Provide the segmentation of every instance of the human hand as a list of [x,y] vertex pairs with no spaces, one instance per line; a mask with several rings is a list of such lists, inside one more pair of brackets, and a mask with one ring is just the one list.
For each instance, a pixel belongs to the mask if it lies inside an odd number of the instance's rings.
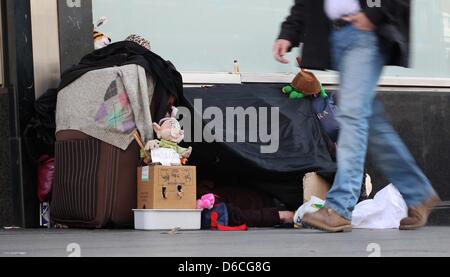
[[372,32],[376,30],[376,27],[365,14],[366,13],[360,12],[359,13],[352,15],[344,17],[343,19],[352,23],[353,27],[354,27],[359,30],[364,31]]
[[292,45],[293,44],[289,41],[284,39],[280,39],[276,41],[273,48],[273,54],[275,59],[279,62],[284,64],[288,64],[289,62],[288,60],[284,58],[285,54],[288,52]]
[[279,214],[281,223],[284,224],[290,224],[294,223],[294,221],[295,213],[287,211],[280,211]]

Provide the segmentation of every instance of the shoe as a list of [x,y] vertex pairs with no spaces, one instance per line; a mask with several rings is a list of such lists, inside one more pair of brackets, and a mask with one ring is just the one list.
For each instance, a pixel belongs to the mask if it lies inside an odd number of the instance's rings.
[[310,227],[320,230],[332,233],[345,232],[352,232],[352,222],[342,217],[335,212],[331,209],[325,207],[314,213],[305,215],[302,221],[302,225]]
[[432,211],[434,207],[435,207],[442,201],[436,194],[426,201],[418,206],[413,208],[409,208],[408,213],[408,217],[402,220],[400,224],[400,230],[415,230],[425,226]]

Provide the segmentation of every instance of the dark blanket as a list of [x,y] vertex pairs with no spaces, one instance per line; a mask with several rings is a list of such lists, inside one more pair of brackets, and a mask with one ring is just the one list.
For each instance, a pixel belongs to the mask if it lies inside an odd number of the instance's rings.
[[[241,107],[245,109],[249,107],[264,108],[279,107],[280,111],[279,123],[280,145],[277,152],[270,154],[261,153],[262,142],[250,143],[225,142],[213,143],[192,143],[194,150],[190,161],[198,167],[200,178],[237,178],[240,184],[261,189],[269,193],[291,208],[297,209],[303,198],[302,183],[303,176],[307,173],[312,172],[332,173],[336,171],[336,166],[330,148],[331,143],[321,129],[318,119],[312,111],[311,100],[291,100],[281,93],[281,85],[221,85],[208,88],[184,88],[184,103],[192,112],[194,108],[194,99],[202,99],[203,111],[209,107],[217,107],[225,113],[227,107]],[[203,120],[204,126],[211,120]],[[224,126],[225,132],[232,131]],[[202,111],[195,110],[197,115]]]
[[167,104],[170,96],[176,100],[181,99],[183,92],[183,83],[181,74],[175,68],[171,63],[166,61],[158,55],[139,45],[133,42],[124,41],[109,45],[109,46],[95,51],[82,58],[79,64],[75,66],[63,73],[61,83],[59,89],[63,88],[89,71],[116,66],[121,66],[129,64],[136,64],[142,66],[153,79],[156,84],[154,96],[154,100],[157,104],[153,107],[152,114],[156,123],[160,120],[167,114]]
[[216,197],[217,203],[225,203],[228,210],[229,226],[240,226],[244,224],[248,225],[248,227],[273,227],[281,224],[279,212],[284,208],[277,206],[277,204],[271,196],[257,189],[250,189],[237,183],[236,184],[229,180],[222,180],[215,182],[203,180],[197,184],[197,194],[200,199],[204,194],[213,193]]

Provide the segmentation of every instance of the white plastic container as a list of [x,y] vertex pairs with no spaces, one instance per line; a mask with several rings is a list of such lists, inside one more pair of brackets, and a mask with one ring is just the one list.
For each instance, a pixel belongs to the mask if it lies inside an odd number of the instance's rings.
[[135,230],[171,230],[176,228],[180,228],[182,230],[201,230],[201,216],[202,210],[150,210],[134,209],[135,223]]

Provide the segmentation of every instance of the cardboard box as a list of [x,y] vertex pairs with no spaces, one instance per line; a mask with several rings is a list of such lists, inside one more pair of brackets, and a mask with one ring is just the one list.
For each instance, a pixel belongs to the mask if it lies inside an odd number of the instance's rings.
[[138,209],[196,209],[196,203],[197,199],[196,190],[196,167],[186,166],[152,166],[148,167],[142,167],[138,168],[138,198],[137,196]]
[[[308,202],[311,198],[313,196],[317,197],[323,200],[326,200],[328,192],[330,191],[331,185],[316,173],[309,173],[305,175],[303,182],[304,194],[304,203]],[[372,180],[370,175],[366,174],[366,179],[365,183],[367,196],[370,196],[373,190]]]
[[314,196],[320,199],[325,200],[330,189],[331,185],[327,183],[324,179],[315,173],[310,173],[306,174],[303,181],[304,197],[304,201],[305,203],[311,200],[311,197]]

